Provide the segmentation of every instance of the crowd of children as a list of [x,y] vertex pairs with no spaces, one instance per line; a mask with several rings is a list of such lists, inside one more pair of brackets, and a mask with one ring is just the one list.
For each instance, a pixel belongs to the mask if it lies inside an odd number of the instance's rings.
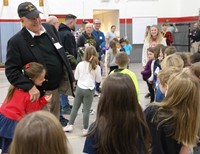
[[[87,47],[84,52],[84,58],[77,66],[74,73],[75,78],[77,82],[74,101],[68,125],[63,128],[57,119],[50,113],[43,111],[36,111],[42,109],[51,99],[51,95],[45,95],[35,102],[31,102],[29,93],[16,88],[11,85],[7,95],[0,109],[0,149],[2,149],[2,153],[9,153],[13,154],[22,153],[34,153],[43,154],[48,153],[67,154],[71,152],[64,131],[69,132],[73,130],[74,124],[79,108],[83,103],[83,134],[86,138],[84,146],[83,152],[90,154],[109,154],[113,153],[140,154],[189,154],[192,148],[196,146],[199,133],[200,99],[200,53],[190,54],[177,52],[176,48],[172,46],[167,47],[157,26],[153,25],[148,33],[144,43],[143,54],[143,64],[144,68],[141,72],[143,79],[147,84],[150,98],[150,105],[143,111],[140,105],[140,95],[137,77],[134,72],[128,69],[132,47],[127,39],[121,38],[120,40],[116,39],[111,40],[106,56],[107,66],[110,70],[108,77],[104,80],[98,104],[96,118],[93,123],[89,125],[90,110],[92,105],[95,86],[95,82],[101,82],[101,69],[99,65],[97,50],[92,46]],[[46,69],[43,65],[33,62],[25,64],[23,71],[25,76],[32,80],[36,86],[40,86],[45,80]],[[48,142],[45,142],[47,138]]]

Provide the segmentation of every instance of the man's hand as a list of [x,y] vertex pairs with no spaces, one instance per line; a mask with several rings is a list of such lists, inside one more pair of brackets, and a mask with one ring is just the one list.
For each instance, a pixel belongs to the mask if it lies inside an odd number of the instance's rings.
[[28,91],[30,95],[30,100],[31,102],[38,101],[39,97],[40,97],[40,93],[38,89],[37,89],[35,85]]

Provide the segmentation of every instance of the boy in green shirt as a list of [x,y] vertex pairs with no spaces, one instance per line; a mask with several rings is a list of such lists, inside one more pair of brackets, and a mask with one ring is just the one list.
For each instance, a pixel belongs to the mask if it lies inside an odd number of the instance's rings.
[[121,52],[117,54],[115,58],[116,58],[116,64],[118,65],[118,69],[113,70],[110,74],[115,73],[121,73],[126,74],[130,76],[135,86],[137,92],[138,100],[140,100],[140,97],[138,85],[138,81],[136,76],[135,73],[134,73],[128,69],[127,68],[128,63],[129,65],[130,59],[129,60],[128,56],[125,52]]

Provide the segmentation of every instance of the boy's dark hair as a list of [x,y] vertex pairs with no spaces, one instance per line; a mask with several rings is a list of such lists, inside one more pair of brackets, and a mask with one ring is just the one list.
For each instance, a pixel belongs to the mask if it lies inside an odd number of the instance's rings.
[[166,55],[167,56],[173,54],[177,52],[177,49],[175,47],[171,46],[170,46],[166,48],[164,52]]
[[82,25],[85,25],[90,22],[88,21],[84,21],[83,20]]
[[78,18],[74,15],[72,14],[67,14],[65,18],[65,20],[74,19]]
[[122,38],[118,41],[121,43],[119,44],[124,43],[127,41],[123,38]]
[[191,63],[193,63],[200,62],[200,53],[195,53],[189,58],[191,59]]
[[114,27],[115,27],[117,26],[113,25],[112,24],[111,29]]
[[187,52],[177,52],[176,54],[180,56],[182,59],[184,63],[184,67],[189,66],[190,66],[190,61],[186,53]]
[[116,63],[117,61],[118,66],[123,67],[124,67],[129,63],[129,59],[127,54],[125,52],[121,52],[117,54],[115,58],[116,58]]

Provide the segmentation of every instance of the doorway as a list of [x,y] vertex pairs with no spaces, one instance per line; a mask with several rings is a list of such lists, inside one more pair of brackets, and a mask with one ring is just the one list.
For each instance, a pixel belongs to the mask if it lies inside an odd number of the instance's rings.
[[106,33],[110,31],[112,25],[116,25],[116,34],[118,37],[120,33],[119,32],[120,27],[119,22],[119,10],[93,10],[93,19],[98,18],[101,20],[101,28],[100,30],[105,33],[103,34],[106,35]]

